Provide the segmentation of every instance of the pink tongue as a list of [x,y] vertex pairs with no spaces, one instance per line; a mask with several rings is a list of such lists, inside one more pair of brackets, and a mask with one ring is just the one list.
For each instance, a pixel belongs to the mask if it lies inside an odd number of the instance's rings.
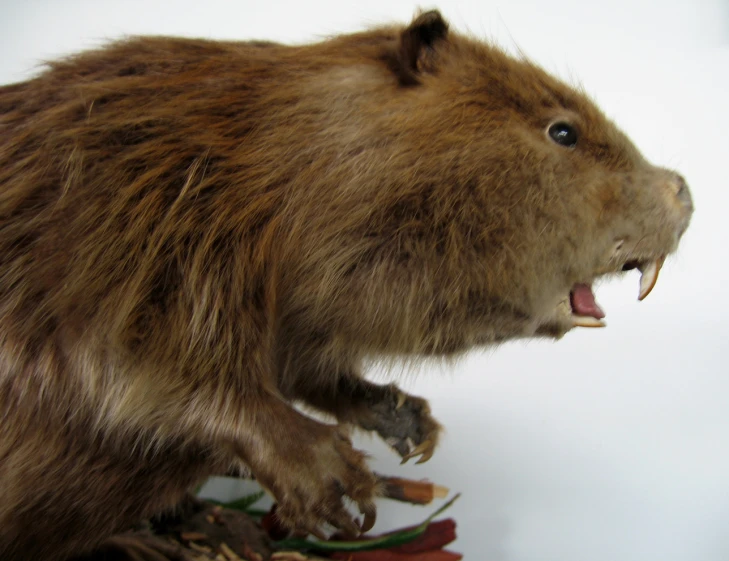
[[605,318],[605,314],[596,302],[590,286],[583,284],[575,284],[570,295],[572,309],[577,315],[593,317],[597,319]]

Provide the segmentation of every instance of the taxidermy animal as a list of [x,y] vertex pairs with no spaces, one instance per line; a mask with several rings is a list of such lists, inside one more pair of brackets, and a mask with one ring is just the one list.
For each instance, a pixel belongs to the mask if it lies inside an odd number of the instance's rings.
[[[192,487],[212,475],[247,469],[275,496],[281,521],[292,528],[317,533],[327,523],[354,534],[373,525],[378,485],[361,452],[352,447],[346,426],[379,433],[403,458],[429,459],[441,429],[423,399],[363,379],[362,362],[373,357],[449,356],[524,336],[559,338],[576,326],[602,326],[604,316],[591,291],[595,279],[633,268],[642,270],[641,299],[652,289],[664,258],[675,251],[693,213],[689,188],[678,173],[651,165],[587,97],[523,59],[512,58],[491,45],[451,31],[439,12],[426,12],[406,26],[383,27],[302,46],[157,37],[132,38],[53,62],[32,80],[0,87],[0,559],[62,559],[94,549],[107,537],[173,505]],[[337,424],[323,423],[298,412],[297,402],[331,415]],[[352,500],[364,515],[359,526],[342,502]]]

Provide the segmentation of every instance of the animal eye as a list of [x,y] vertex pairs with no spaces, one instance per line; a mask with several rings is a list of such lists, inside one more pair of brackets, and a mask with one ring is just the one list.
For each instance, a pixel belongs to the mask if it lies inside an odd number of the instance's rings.
[[577,133],[575,129],[572,125],[562,122],[558,122],[549,126],[548,133],[551,139],[558,144],[571,148],[575,146],[577,142]]

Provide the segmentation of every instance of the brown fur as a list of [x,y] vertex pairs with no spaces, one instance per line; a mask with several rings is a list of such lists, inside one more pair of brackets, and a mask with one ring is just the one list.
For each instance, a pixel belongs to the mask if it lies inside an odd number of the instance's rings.
[[[439,13],[421,14],[409,27],[383,28],[300,47],[168,38],[133,38],[56,62],[33,80],[0,88],[0,559],[59,559],[96,546],[102,538],[176,502],[187,488],[209,476],[244,464],[276,495],[285,522],[309,530],[326,521],[354,531],[340,499],[349,495],[371,518],[377,483],[341,427],[319,423],[297,412],[290,402],[300,400],[349,423],[379,432],[404,456],[411,443],[434,447],[439,429],[422,400],[365,382],[359,375],[363,359],[380,356],[450,355],[516,337],[561,336],[573,326],[559,306],[574,285],[620,269],[626,261],[655,258],[674,251],[691,215],[690,197],[681,177],[650,165],[587,98],[526,61],[514,59],[484,43],[448,31]],[[573,150],[554,143],[544,131],[555,120],[573,123],[580,135]]]

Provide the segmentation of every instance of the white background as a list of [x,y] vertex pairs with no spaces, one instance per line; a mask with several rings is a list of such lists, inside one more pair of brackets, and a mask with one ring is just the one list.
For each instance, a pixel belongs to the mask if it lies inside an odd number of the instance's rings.
[[[460,538],[453,547],[476,561],[717,561],[729,559],[729,322],[724,285],[729,279],[729,173],[729,5],[726,0],[684,1],[617,0],[612,2],[511,0],[462,0],[437,5],[455,28],[495,40],[514,52],[517,44],[527,55],[569,81],[581,84],[654,162],[681,170],[692,187],[697,211],[678,255],[668,262],[651,297],[637,304],[637,274],[599,287],[598,299],[608,314],[608,329],[573,332],[558,343],[540,342],[510,344],[491,352],[473,353],[452,368],[424,367],[419,376],[406,376],[405,387],[428,398],[448,432],[436,456],[426,465],[399,468],[393,455],[374,438],[358,442],[375,456],[374,466],[381,472],[431,479],[465,494],[450,513],[458,520]],[[23,79],[38,61],[129,33],[172,34],[218,38],[265,38],[286,41],[304,41],[381,22],[409,20],[417,5],[401,0],[266,2],[196,0],[190,1],[64,1],[0,0],[0,83]],[[382,502],[377,530],[419,521],[429,510]],[[241,492],[237,485],[220,485],[211,493]]]

